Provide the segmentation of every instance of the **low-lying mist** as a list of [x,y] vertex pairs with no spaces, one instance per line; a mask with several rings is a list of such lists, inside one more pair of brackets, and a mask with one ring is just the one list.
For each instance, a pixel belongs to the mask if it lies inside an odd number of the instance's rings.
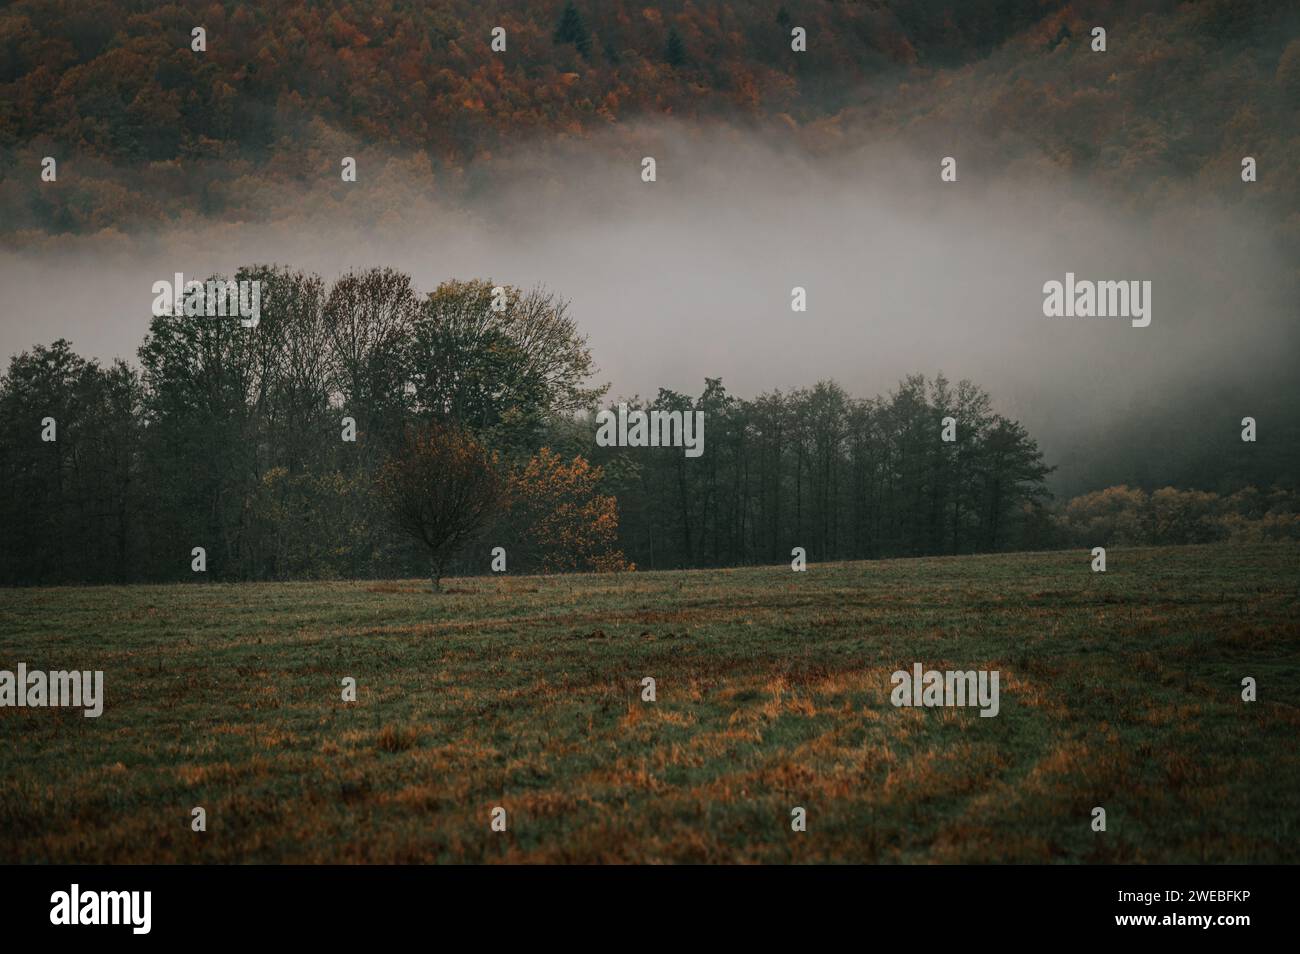
[[[398,166],[360,159],[356,184],[322,180],[319,202],[304,190],[300,217],[271,224],[216,222],[154,234],[66,236],[0,255],[5,294],[0,350],[5,356],[65,336],[86,356],[132,359],[148,328],[153,282],[180,272],[197,279],[256,262],[277,262],[333,278],[349,268],[382,265],[408,272],[422,291],[450,278],[484,277],[521,286],[544,284],[569,300],[613,395],[653,395],[660,386],[699,394],[706,376],[721,377],[731,393],[744,397],[834,378],[858,397],[884,392],[909,371],[971,379],[992,393],[997,410],[1023,421],[1055,463],[1084,435],[1096,436],[1137,408],[1159,406],[1172,415],[1206,390],[1261,387],[1294,362],[1297,340],[1287,267],[1261,225],[1214,201],[1139,215],[1029,156],[1013,169],[986,164],[978,147],[952,143],[958,181],[940,181],[941,155],[887,142],[815,156],[766,135],[668,122],[620,131],[618,142],[532,144],[500,163],[454,205],[391,178]],[[1046,318],[1042,285],[1069,272],[1081,279],[1152,281],[1151,326],[1137,329],[1125,318]],[[642,156],[656,157],[657,182],[642,182]],[[807,312],[791,311],[793,287],[807,289]]]

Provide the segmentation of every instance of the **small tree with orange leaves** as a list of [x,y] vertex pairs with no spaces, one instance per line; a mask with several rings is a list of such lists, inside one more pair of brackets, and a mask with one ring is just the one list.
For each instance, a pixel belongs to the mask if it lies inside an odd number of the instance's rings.
[[508,523],[516,539],[515,548],[525,566],[532,565],[546,572],[593,570],[603,572],[635,569],[616,546],[618,534],[618,511],[616,497],[598,493],[604,471],[579,456],[567,464],[549,448],[542,448],[526,465],[511,474],[508,484]]
[[452,425],[435,423],[407,430],[401,449],[385,463],[376,481],[379,494],[395,527],[423,543],[430,552],[432,589],[440,592],[440,581],[449,558],[481,528],[499,507],[504,489],[496,458],[468,433]]

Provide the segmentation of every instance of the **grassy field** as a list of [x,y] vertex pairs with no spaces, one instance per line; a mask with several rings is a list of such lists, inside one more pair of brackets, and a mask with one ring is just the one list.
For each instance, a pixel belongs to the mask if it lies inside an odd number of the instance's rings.
[[[429,594],[427,581],[55,588],[0,591],[0,669],[104,669],[106,708],[98,720],[73,710],[0,708],[0,862],[1297,862],[1300,852],[1300,546],[1110,550],[1107,574],[1093,574],[1085,552],[1015,554],[733,570],[451,580],[446,595]],[[890,674],[920,661],[929,669],[1000,669],[1001,715],[980,719],[977,709],[898,709],[890,704]],[[498,804],[508,810],[508,832],[490,832],[489,813]],[[191,807],[206,807],[208,831],[190,831]],[[791,807],[807,808],[808,831],[791,832]],[[1241,701],[1242,677],[1258,680],[1259,702]],[[1107,808],[1107,832],[1090,830],[1092,806]],[[358,702],[341,701],[342,677],[357,678]],[[657,702],[641,702],[642,677],[657,679]]]

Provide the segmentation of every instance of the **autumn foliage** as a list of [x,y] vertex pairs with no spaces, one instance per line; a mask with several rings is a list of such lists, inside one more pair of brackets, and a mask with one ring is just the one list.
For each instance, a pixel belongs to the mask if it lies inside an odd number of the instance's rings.
[[378,492],[395,527],[429,549],[434,590],[452,558],[486,527],[491,527],[491,543],[505,546],[511,569],[548,572],[585,571],[609,572],[634,569],[615,545],[618,537],[618,500],[598,491],[604,472],[579,456],[567,463],[546,447],[520,467],[505,471],[500,460],[467,431],[448,423],[432,423],[409,429],[401,449],[386,462],[377,479]]
[[1279,487],[1263,490],[1248,486],[1228,495],[1192,489],[1161,488],[1151,492],[1121,484],[1079,496],[1066,503],[1059,520],[1066,542],[1075,545],[1118,545],[1133,546],[1202,544],[1224,541],[1246,545],[1300,539],[1300,493]]
[[551,449],[544,447],[523,466],[512,471],[508,479],[507,502],[508,522],[514,528],[512,553],[524,568],[553,572],[584,570],[606,572],[636,569],[616,546],[618,535],[618,502],[614,496],[600,493],[603,470],[579,456],[567,463]]
[[[578,142],[574,156],[620,156],[639,148],[645,120],[658,117],[738,124],[821,154],[904,132],[917,143],[948,140],[960,119],[963,139],[991,135],[989,165],[1015,164],[1017,175],[1036,166],[1092,177],[1128,197],[1203,197],[1206,189],[1293,217],[1300,194],[1289,176],[1265,176],[1244,194],[1235,175],[1244,141],[1265,167],[1284,167],[1300,70],[1293,4],[1226,0],[1081,5],[1060,0],[891,0],[887,3],[735,4],[561,0],[506,5],[457,0],[431,4],[344,0],[268,5],[238,0],[200,4],[129,4],[114,0],[17,0],[0,6],[0,157],[15,174],[0,179],[0,214],[12,235],[138,229],[207,215],[234,222],[302,217],[305,206],[352,217],[394,215],[428,197],[467,199],[521,171],[512,153],[520,142]],[[1130,55],[1093,54],[1088,31],[1103,19]],[[369,199],[340,189],[339,157],[357,157]],[[61,188],[31,189],[32,178],[46,155],[59,159]],[[199,23],[207,30],[207,50],[193,51],[191,32]],[[807,30],[809,53],[790,49],[794,28]],[[499,26],[508,33],[508,49],[494,53],[491,30]],[[1289,249],[1297,240],[1294,222],[1282,228]]]

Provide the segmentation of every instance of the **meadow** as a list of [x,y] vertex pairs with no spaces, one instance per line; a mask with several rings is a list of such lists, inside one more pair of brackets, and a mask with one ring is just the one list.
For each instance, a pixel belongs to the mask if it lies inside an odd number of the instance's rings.
[[[426,580],[0,589],[0,668],[104,669],[105,713],[91,720],[76,709],[0,708],[0,862],[120,863],[513,862],[1223,863],[1300,861],[1300,545],[1111,549],[1105,573],[1092,573],[1086,550],[933,558],[698,571],[452,579],[434,596]],[[894,708],[889,676],[918,662],[935,669],[999,669],[1000,714],[981,719],[977,709]],[[507,809],[507,832],[489,830],[494,806]],[[791,831],[792,807],[807,809],[807,831]],[[1242,701],[1241,680],[1258,680],[1258,702]],[[206,808],[207,831],[191,831],[192,807]],[[1107,809],[1107,831],[1091,830],[1092,807]],[[357,679],[357,702],[341,700],[343,677]],[[642,701],[642,678],[655,678],[657,701]]]

